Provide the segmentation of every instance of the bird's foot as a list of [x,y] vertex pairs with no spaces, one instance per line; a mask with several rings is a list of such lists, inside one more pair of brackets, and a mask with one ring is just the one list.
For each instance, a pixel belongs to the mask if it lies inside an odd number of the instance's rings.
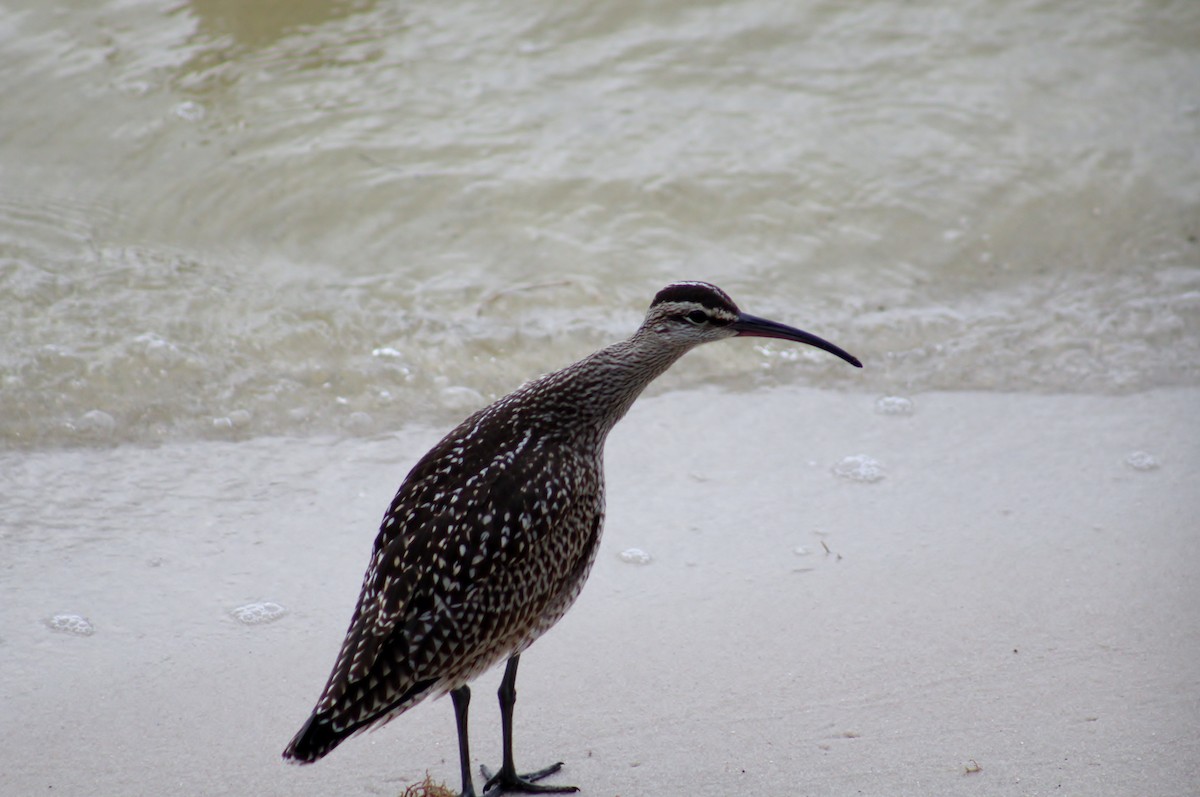
[[541,784],[536,782],[562,769],[563,762],[558,762],[543,769],[522,775],[517,774],[514,768],[510,766],[502,767],[500,771],[493,774],[487,767],[481,766],[481,771],[486,780],[483,797],[496,797],[507,792],[540,793],[564,793],[575,792],[580,789],[576,786],[564,786]]

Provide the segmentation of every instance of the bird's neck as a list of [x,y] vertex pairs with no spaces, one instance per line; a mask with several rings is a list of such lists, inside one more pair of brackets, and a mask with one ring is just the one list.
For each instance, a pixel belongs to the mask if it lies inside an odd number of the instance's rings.
[[539,395],[538,404],[562,426],[573,427],[576,434],[585,433],[601,446],[614,425],[626,414],[632,404],[650,383],[664,372],[686,352],[687,348],[667,347],[650,330],[642,329],[630,338],[611,345],[563,369],[530,383],[527,388]]

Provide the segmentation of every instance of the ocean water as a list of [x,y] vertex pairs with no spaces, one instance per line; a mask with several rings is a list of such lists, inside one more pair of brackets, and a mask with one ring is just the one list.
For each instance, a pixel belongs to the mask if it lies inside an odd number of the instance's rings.
[[826,336],[864,359],[862,373],[816,350],[741,341],[696,352],[656,390],[713,382],[729,390],[792,383],[897,396],[933,389],[1108,393],[1200,384],[1200,3],[1116,0],[919,2],[412,3],[219,0],[49,3],[15,0],[0,8],[0,447],[14,450],[321,434],[372,435],[415,421],[445,425],[492,398],[631,332],[655,291],[675,278],[714,280],[746,308]]

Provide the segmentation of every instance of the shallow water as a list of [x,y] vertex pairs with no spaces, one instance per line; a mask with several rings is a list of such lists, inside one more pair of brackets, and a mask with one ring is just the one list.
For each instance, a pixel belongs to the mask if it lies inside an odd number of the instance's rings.
[[610,3],[588,6],[346,2],[32,3],[24,0],[0,10],[0,404],[0,445],[16,447],[385,431],[415,418],[443,424],[527,379],[630,332],[656,289],[674,278],[707,278],[727,288],[747,309],[812,329],[861,356],[869,370],[859,373],[817,352],[742,343],[699,352],[662,383],[668,387],[718,381],[730,387],[793,382],[887,392],[952,389],[1115,392],[1200,383],[1200,6],[1192,2],[853,3]]

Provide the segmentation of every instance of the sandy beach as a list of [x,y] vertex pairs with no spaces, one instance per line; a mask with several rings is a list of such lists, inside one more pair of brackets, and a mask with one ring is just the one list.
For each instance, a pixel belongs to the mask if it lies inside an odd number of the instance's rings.
[[[1189,795],[1200,785],[1200,590],[1199,391],[1187,388],[1118,396],[944,393],[914,394],[912,414],[881,414],[876,396],[781,387],[738,394],[713,389],[662,394],[641,400],[609,440],[609,520],[600,560],[576,608],[523,657],[516,724],[518,766],[567,762],[558,781],[581,785],[583,795]],[[400,478],[440,431],[420,428],[372,439],[274,439],[2,455],[6,512],[0,543],[0,793],[7,795],[395,795],[427,773],[458,788],[453,716],[448,699],[425,704],[310,767],[286,766],[278,755],[311,706],[340,643],[379,517]],[[496,670],[477,681],[472,706],[473,752],[480,763],[499,763]],[[230,612],[253,602],[276,603],[285,612],[272,622],[242,624]],[[83,615],[95,629],[89,637],[49,628],[55,614]],[[879,462],[883,478],[862,466],[836,473],[844,458],[860,454]],[[635,547],[651,557],[642,565],[620,555]]]

